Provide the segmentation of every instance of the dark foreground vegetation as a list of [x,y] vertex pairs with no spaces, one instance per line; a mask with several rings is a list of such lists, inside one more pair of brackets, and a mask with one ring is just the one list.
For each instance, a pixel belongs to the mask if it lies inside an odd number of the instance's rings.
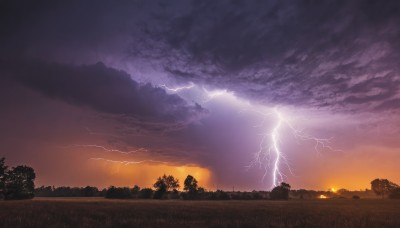
[[10,168],[5,165],[5,157],[0,158],[0,199],[11,200],[26,199],[30,199],[34,197],[34,182],[36,175],[33,168],[23,165],[18,166]]
[[397,201],[376,199],[362,199],[358,200],[346,199],[306,200],[272,201],[261,200],[251,201],[193,201],[171,200],[113,200],[101,198],[37,198],[27,201],[0,201],[0,215],[1,227],[400,227],[400,205]]

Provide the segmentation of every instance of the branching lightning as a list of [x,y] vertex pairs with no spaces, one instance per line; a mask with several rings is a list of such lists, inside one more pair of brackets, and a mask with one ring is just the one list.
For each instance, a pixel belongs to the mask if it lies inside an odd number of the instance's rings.
[[240,107],[247,107],[240,111],[251,111],[256,113],[262,117],[262,123],[255,127],[264,127],[268,120],[272,117],[274,118],[275,124],[263,133],[259,146],[259,150],[255,153],[254,158],[250,165],[251,166],[257,165],[265,169],[262,179],[263,181],[267,175],[272,175],[272,188],[283,182],[286,176],[282,170],[282,166],[286,167],[290,174],[294,175],[287,159],[281,148],[283,141],[283,130],[288,129],[293,135],[295,139],[306,141],[311,141],[315,143],[314,148],[315,152],[319,154],[321,149],[325,149],[333,151],[341,151],[339,150],[335,150],[331,145],[331,139],[319,138],[313,136],[305,133],[305,132],[294,127],[289,119],[284,116],[283,113],[276,108],[269,112],[264,112],[266,107],[252,105],[246,101],[236,97],[233,92],[229,92],[226,90],[208,90],[203,87],[199,87],[191,82],[190,85],[181,87],[171,88],[161,84],[166,90],[176,93],[178,93],[182,90],[200,88],[205,97],[204,96],[196,97],[200,104],[205,104],[223,95],[223,99],[230,99],[234,101],[236,105],[240,105]]
[[[284,154],[280,148],[282,132],[282,128],[285,126],[290,130],[296,139],[305,140],[310,140],[315,142],[314,150],[319,153],[320,149],[328,149],[334,151],[341,151],[333,149],[330,145],[330,139],[318,138],[311,136],[306,134],[301,130],[296,129],[287,118],[286,119],[280,111],[276,108],[270,113],[265,113],[256,112],[263,116],[263,120],[261,124],[255,127],[262,127],[264,124],[268,116],[272,115],[276,118],[276,122],[273,127],[271,131],[268,131],[262,135],[262,138],[260,143],[259,150],[255,154],[255,158],[251,165],[252,166],[256,164],[262,167],[264,167],[265,171],[263,178],[264,179],[271,169],[272,169],[272,188],[278,185],[283,181],[286,176],[281,170],[281,165],[282,163],[287,166],[289,172],[293,175],[292,169],[289,164],[287,159]],[[269,166],[272,164],[272,168]]]
[[104,146],[93,144],[75,144],[68,147],[88,147],[101,149],[108,152],[115,152],[123,154],[132,154],[140,152],[145,152],[148,150],[144,148],[139,148],[135,150],[128,151],[124,151],[116,149],[112,149],[104,147]]

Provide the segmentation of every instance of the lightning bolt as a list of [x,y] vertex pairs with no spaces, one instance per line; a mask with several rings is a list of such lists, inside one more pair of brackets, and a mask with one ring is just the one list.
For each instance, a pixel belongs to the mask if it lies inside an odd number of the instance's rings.
[[[314,150],[319,154],[321,149],[327,149],[333,151],[340,151],[342,150],[337,150],[330,146],[331,139],[319,138],[306,134],[301,130],[295,128],[287,118],[276,108],[274,108],[273,111],[274,112],[266,113],[255,111],[263,116],[261,124],[255,127],[262,127],[265,123],[268,116],[272,115],[275,117],[276,121],[271,131],[266,131],[262,136],[260,144],[259,149],[255,154],[255,158],[250,166],[257,164],[261,167],[264,167],[265,171],[262,179],[264,179],[270,171],[272,174],[272,188],[278,186],[282,182],[286,176],[281,170],[281,164],[283,163],[288,169],[291,174],[294,175],[292,170],[286,157],[280,147],[281,142],[282,128],[286,126],[292,133],[296,139],[315,141]],[[270,167],[272,163],[272,168]]]
[[275,158],[273,170],[273,185],[276,186],[277,186],[278,179],[276,178],[279,176],[281,181],[282,180],[283,180],[282,174],[279,169],[279,166],[282,155],[281,151],[280,151],[278,143],[279,143],[279,130],[282,124],[283,120],[283,119],[279,112],[276,109],[274,110],[278,118],[278,119],[277,123],[272,132],[271,135],[272,142],[273,148],[272,148],[275,153]]

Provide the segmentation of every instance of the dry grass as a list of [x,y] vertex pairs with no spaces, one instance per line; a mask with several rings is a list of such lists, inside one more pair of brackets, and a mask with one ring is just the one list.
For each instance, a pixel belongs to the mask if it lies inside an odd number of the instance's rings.
[[99,198],[75,198],[71,199],[59,198],[38,198],[33,200],[27,201],[0,202],[0,227],[400,227],[400,201],[380,200],[352,200],[348,199],[336,200],[314,200],[270,201],[171,201],[143,200],[111,200]]

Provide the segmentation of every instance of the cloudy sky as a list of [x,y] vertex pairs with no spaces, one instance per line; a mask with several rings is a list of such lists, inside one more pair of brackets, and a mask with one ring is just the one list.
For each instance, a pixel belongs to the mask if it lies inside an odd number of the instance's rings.
[[206,189],[267,190],[281,181],[287,181],[294,188],[321,189],[336,188],[365,189],[373,178],[387,178],[399,184],[400,139],[400,3],[396,1],[239,1],[105,1],[21,1],[0,2],[0,24],[2,32],[0,39],[0,156],[5,156],[9,165],[26,164],[32,166],[37,172],[37,185],[106,186],[151,186],[155,178],[165,173],[175,175],[182,181],[187,174],[193,174]]

